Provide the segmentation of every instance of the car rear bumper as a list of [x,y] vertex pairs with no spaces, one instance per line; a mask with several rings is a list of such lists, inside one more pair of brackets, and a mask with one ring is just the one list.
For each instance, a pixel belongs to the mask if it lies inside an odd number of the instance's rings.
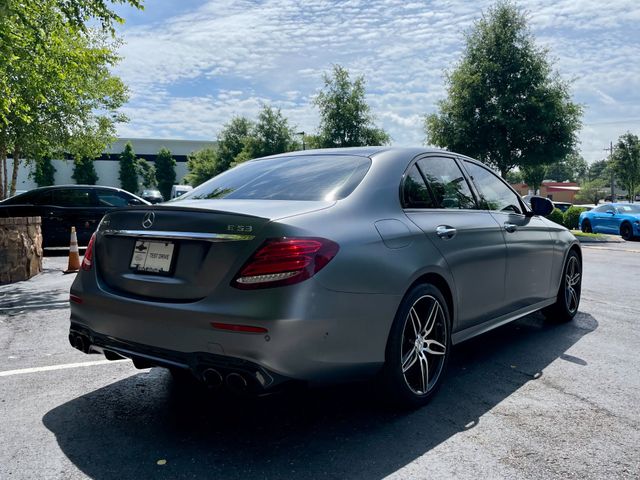
[[[85,334],[96,352],[102,349],[130,358],[145,359],[153,365],[190,369],[198,377],[211,364],[227,370],[223,365],[232,364],[241,369],[247,366],[255,379],[256,372],[272,378],[273,382],[259,382],[266,389],[288,379],[319,383],[329,383],[367,378],[375,374],[384,362],[387,336],[401,297],[389,295],[363,295],[327,290],[312,279],[295,286],[253,291],[230,290],[221,298],[188,303],[161,303],[121,296],[88,280],[94,275],[80,275],[70,292],[83,303],[71,302],[71,334]],[[251,333],[218,330],[212,324],[217,322],[259,327],[267,331]]]

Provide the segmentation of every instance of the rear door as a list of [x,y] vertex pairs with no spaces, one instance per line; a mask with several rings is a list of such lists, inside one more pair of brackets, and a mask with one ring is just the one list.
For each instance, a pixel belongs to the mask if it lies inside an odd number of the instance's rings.
[[59,241],[64,243],[65,238],[69,238],[71,227],[75,226],[79,244],[86,245],[91,235],[95,230],[102,215],[99,211],[94,193],[90,188],[64,188],[59,188],[53,189],[52,207],[46,211],[50,222],[53,236]]
[[500,227],[490,214],[477,208],[477,203],[461,170],[454,158],[439,156],[427,156],[420,159],[411,166],[405,175],[403,186],[405,213],[428,237],[444,257],[454,278],[457,295],[459,330],[479,324],[501,314],[504,302],[504,285],[506,269],[506,246]]
[[490,170],[476,162],[464,161],[464,165],[481,196],[481,206],[491,213],[501,228],[507,247],[506,303],[510,312],[548,298],[551,294],[550,285],[554,246],[554,242],[549,228],[543,219],[537,216],[526,216],[521,199],[502,179]]

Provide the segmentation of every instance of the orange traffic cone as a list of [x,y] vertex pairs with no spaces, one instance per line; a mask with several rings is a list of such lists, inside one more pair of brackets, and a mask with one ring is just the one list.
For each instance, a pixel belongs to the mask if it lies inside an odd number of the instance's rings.
[[68,264],[68,268],[63,273],[73,273],[79,271],[80,267],[80,261],[78,245],[76,231],[75,227],[71,227],[70,243]]

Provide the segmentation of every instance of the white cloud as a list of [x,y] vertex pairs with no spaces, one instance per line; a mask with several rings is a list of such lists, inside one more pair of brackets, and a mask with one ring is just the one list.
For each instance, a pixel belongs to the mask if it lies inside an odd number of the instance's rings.
[[[422,116],[435,110],[437,100],[444,97],[443,70],[453,68],[463,48],[463,31],[492,3],[463,1],[406,3],[400,0],[353,0],[346,2],[278,0],[254,1],[211,0],[196,10],[147,25],[122,29],[126,44],[121,51],[124,59],[117,71],[132,88],[132,99],[125,110],[132,122],[120,129],[121,134],[210,139],[234,115],[254,116],[263,102],[274,102],[298,128],[311,132],[317,127],[317,113],[310,101],[322,82],[321,75],[335,63],[345,65],[352,73],[366,75],[368,100],[381,126],[388,130],[397,145],[420,144],[424,139]],[[531,26],[540,44],[549,48],[563,77],[572,80],[575,99],[587,106],[582,138],[585,157],[591,161],[603,157],[598,151],[626,130],[640,130],[640,68],[637,59],[640,41],[636,26],[640,20],[640,5],[637,1],[619,0],[603,6],[600,0],[531,0],[519,3],[529,13]],[[601,123],[636,118],[635,123]]]

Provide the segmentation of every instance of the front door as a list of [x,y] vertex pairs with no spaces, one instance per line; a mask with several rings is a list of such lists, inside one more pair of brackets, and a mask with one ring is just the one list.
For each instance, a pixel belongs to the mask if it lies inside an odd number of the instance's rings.
[[507,247],[506,299],[505,303],[509,311],[514,311],[544,300],[553,295],[550,286],[554,248],[554,241],[548,227],[543,220],[535,216],[526,216],[521,199],[501,178],[488,169],[474,162],[465,161],[464,164],[482,198],[482,205],[493,217],[501,228]]

